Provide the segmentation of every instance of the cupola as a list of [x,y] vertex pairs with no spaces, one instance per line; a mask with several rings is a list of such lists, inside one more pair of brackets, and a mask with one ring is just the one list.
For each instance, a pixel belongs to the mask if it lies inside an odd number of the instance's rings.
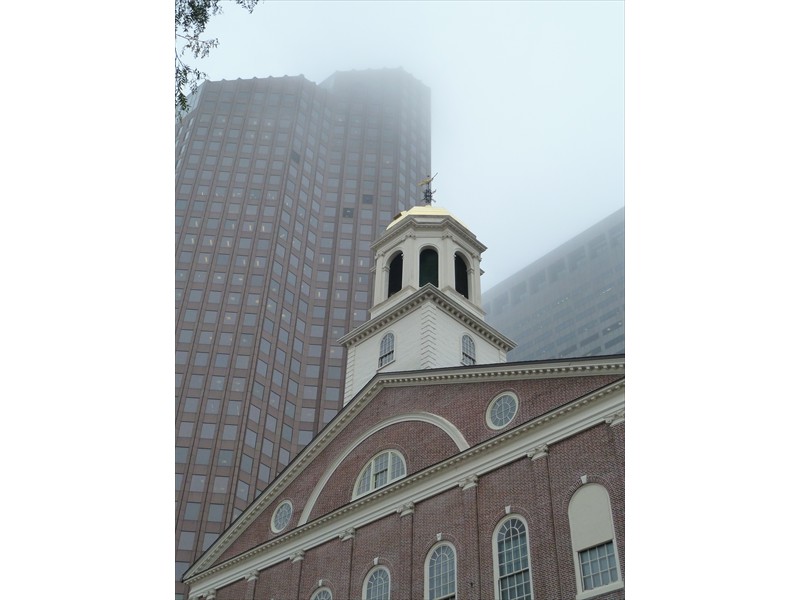
[[399,371],[506,362],[506,355],[516,344],[485,323],[481,304],[480,275],[481,253],[487,249],[464,224],[445,208],[431,206],[430,177],[426,182],[425,205],[416,206],[397,215],[371,247],[375,253],[373,304],[369,320],[339,340],[348,349],[344,399],[346,404],[377,372]]

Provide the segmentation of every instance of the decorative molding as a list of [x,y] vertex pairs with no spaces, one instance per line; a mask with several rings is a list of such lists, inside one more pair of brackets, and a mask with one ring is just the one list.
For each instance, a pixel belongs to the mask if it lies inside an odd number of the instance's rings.
[[459,487],[465,491],[477,487],[478,483],[478,476],[473,474],[465,478],[458,482]]
[[432,302],[445,312],[468,327],[488,341],[508,352],[516,348],[516,343],[511,340],[489,325],[480,317],[468,311],[465,307],[449,297],[438,288],[428,283],[403,300],[394,307],[361,325],[338,340],[338,344],[348,347],[374,334],[407,313],[417,308],[425,302]]
[[303,550],[299,550],[295,552],[293,552],[290,556],[290,561],[293,563],[299,562],[303,560],[304,558],[305,553]]
[[[623,356],[550,360],[520,363],[449,367],[427,372],[413,371],[378,374],[353,397],[334,419],[284,470],[233,524],[226,533],[218,538],[184,576],[189,582],[205,579],[234,563],[244,561],[274,545],[301,533],[306,528],[303,522],[274,541],[257,547],[219,565],[212,566],[222,553],[238,538],[239,534],[279,497],[288,486],[333,440],[344,427],[351,422],[377,394],[387,387],[456,383],[460,381],[546,379],[575,375],[587,376],[606,375],[619,375],[624,377],[625,361]],[[460,461],[470,455],[483,452],[512,436],[517,436],[534,427],[539,427],[578,408],[624,389],[625,381],[621,379],[523,425],[457,455],[447,463]],[[424,472],[412,478],[405,478],[358,502],[354,502],[318,521],[317,526],[344,511],[354,510],[366,502],[374,500],[423,476]]]
[[542,444],[535,447],[527,452],[527,457],[531,459],[532,461],[540,458],[548,456],[548,444]]
[[212,589],[208,591],[202,596],[207,600],[215,600],[216,596],[216,589]]
[[342,531],[339,535],[339,539],[342,541],[346,541],[352,539],[354,539],[356,531],[354,527],[350,527]]
[[249,583],[258,579],[259,574],[258,570],[254,570],[250,571],[246,574],[245,578]]
[[396,512],[402,517],[413,514],[414,512],[414,506],[415,506],[413,501],[407,501],[397,507]]
[[612,427],[621,423],[624,423],[625,419],[625,413],[624,408],[610,415],[605,419],[605,423]]

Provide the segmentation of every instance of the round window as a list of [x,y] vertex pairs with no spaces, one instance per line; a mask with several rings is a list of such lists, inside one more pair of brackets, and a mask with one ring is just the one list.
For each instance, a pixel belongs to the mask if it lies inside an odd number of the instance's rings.
[[517,412],[518,406],[518,402],[516,396],[510,393],[504,393],[493,400],[488,409],[487,414],[487,424],[493,429],[499,429],[504,427],[512,421]]
[[272,530],[277,533],[285,529],[288,524],[293,512],[292,505],[290,501],[284,501],[278,506],[273,515],[272,520]]

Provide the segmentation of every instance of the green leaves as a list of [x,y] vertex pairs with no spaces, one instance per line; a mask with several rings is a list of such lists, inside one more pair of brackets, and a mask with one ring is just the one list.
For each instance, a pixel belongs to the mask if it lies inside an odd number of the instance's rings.
[[[207,57],[212,49],[218,47],[218,39],[201,39],[210,18],[214,15],[222,13],[221,0],[175,0],[175,108],[179,115],[186,112],[189,107],[188,96],[196,92],[200,82],[206,78],[206,74],[184,62],[184,55],[188,52],[194,58],[201,59]],[[236,0],[237,4],[251,13],[260,0]]]

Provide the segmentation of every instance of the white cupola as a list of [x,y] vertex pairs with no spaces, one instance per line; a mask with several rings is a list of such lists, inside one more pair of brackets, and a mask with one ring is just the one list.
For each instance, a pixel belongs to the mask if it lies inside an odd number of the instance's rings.
[[[481,254],[486,248],[469,229],[447,210],[426,205],[414,207],[397,215],[380,238],[371,245],[375,255],[373,304],[369,320],[338,341],[348,349],[344,400],[346,404],[377,372],[393,372],[477,364],[502,363],[515,344],[486,323],[480,299]],[[431,193],[428,187],[425,200],[431,201]]]

